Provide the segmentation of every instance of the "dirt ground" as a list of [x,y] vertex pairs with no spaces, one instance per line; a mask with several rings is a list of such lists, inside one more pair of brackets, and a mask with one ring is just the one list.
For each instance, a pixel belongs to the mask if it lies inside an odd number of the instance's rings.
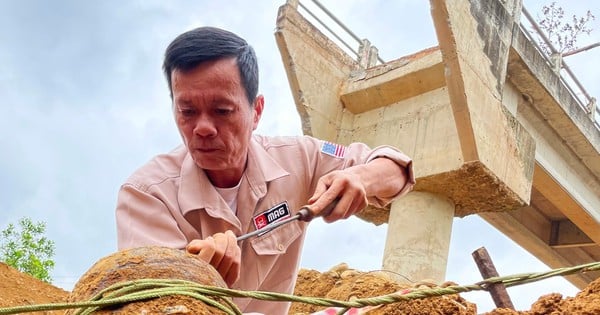
[[[351,269],[343,263],[325,272],[304,269],[300,272],[295,294],[303,296],[326,297],[339,300],[377,296],[412,288],[396,284],[385,272],[364,272]],[[60,302],[82,298],[90,293],[74,292],[70,293],[21,273],[0,262],[0,308],[11,306]],[[558,294],[540,292],[541,296],[532,306],[530,310],[515,311],[504,309],[496,309],[484,315],[583,315],[600,314],[600,277],[574,297],[564,297]],[[393,314],[421,315],[430,314],[450,315],[477,314],[476,306],[457,295],[445,295],[445,296],[395,303],[374,308],[365,313],[370,315]],[[219,313],[190,298],[174,296],[162,298],[158,301],[136,305],[131,304],[125,309],[105,311],[101,314],[117,313],[122,314],[212,314]],[[150,268],[138,257],[131,260],[131,256],[127,258],[99,261],[95,266],[105,270],[110,269],[118,270],[123,277],[130,278],[135,271],[123,271],[123,267],[135,268],[136,264],[144,269]],[[90,269],[80,280],[86,283],[86,291],[95,292],[107,283]],[[304,315],[325,308],[307,304],[293,303],[289,314]],[[53,312],[38,312],[29,314],[64,314],[63,310]],[[110,281],[118,281],[123,279],[117,277]],[[160,265],[172,259],[162,260]],[[421,287],[426,284],[419,284],[416,288]]]
[[[338,300],[346,300],[383,295],[412,288],[397,284],[384,272],[363,272],[349,269],[345,264],[341,264],[324,273],[313,270],[301,269],[294,294],[301,296],[314,296],[330,298]],[[587,315],[600,314],[600,278],[598,278],[581,291],[574,297],[565,297],[557,293],[548,293],[540,292],[541,296],[532,306],[530,310],[524,310],[516,311],[508,309],[495,309],[481,315]],[[400,314],[423,315],[429,314],[450,315],[477,314],[476,305],[465,300],[458,295],[446,295],[439,297],[435,297],[385,305],[364,313],[371,315],[388,315]],[[293,303],[289,314],[303,315],[323,309],[323,307],[299,303]],[[436,288],[430,284],[419,283],[411,289],[428,288]]]
[[[0,307],[6,307],[10,306],[38,304],[64,302],[70,293],[18,271],[0,262]],[[55,312],[37,312],[28,314],[63,314],[62,310]]]
[[[324,273],[313,270],[301,269],[294,294],[300,296],[316,296],[340,300],[350,300],[354,298],[363,298],[384,295],[412,288],[395,282],[384,272],[362,272],[348,268],[347,264],[341,264]],[[426,299],[412,300],[407,302],[390,304],[374,308],[367,313],[373,315],[396,315],[411,314],[418,315],[435,314],[444,315],[448,314],[463,315],[476,314],[476,306],[457,295],[445,295],[438,297],[434,297]],[[322,307],[299,303],[293,303],[289,314],[309,314],[324,308]],[[429,287],[428,285],[421,284],[416,287],[422,286]]]

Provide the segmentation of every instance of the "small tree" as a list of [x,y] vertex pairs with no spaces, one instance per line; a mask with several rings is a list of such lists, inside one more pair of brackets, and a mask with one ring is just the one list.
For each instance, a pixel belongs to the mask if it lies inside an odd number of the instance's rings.
[[7,228],[2,231],[2,238],[0,241],[0,261],[6,262],[6,264],[43,281],[47,282],[51,282],[50,272],[55,264],[52,258],[54,255],[54,241],[47,239],[44,235],[46,227],[44,222],[33,223],[30,218],[24,217],[19,220],[19,230],[11,223]]
[[[565,13],[562,7],[556,5],[555,1],[550,4],[543,6],[542,10],[543,18],[538,20],[539,27],[545,32],[547,37],[557,50],[558,53],[562,54],[578,48],[576,45],[578,37],[582,34],[590,34],[592,28],[587,27],[587,23],[595,19],[595,17],[589,9],[584,17],[578,17],[574,14],[571,18],[571,22],[565,21]],[[540,41],[540,45],[546,54],[551,55],[552,53],[549,47],[544,41]]]

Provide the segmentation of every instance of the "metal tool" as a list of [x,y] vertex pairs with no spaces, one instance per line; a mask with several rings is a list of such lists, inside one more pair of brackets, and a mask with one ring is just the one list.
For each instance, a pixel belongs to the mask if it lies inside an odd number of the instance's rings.
[[[289,218],[279,221],[277,221],[260,229],[254,231],[237,237],[238,242],[249,238],[258,235],[271,231],[281,226],[293,221],[298,220],[310,222],[315,216],[310,207],[311,206],[306,205],[301,208],[295,215]],[[326,216],[330,214],[333,210],[337,204],[338,200],[337,198],[335,201],[330,204],[324,209],[320,212],[318,216]]]

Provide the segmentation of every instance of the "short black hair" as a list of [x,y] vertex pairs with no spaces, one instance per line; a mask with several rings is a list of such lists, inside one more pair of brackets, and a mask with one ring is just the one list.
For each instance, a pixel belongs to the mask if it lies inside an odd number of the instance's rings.
[[180,70],[185,71],[190,70],[197,66],[203,62],[225,58],[236,57],[238,68],[240,72],[241,82],[246,92],[248,100],[252,104],[258,93],[258,68],[257,59],[254,50],[244,39],[233,33],[225,30],[213,27],[199,27],[184,33],[175,38],[167,48],[165,52],[165,56],[163,64],[163,69],[170,91],[172,98],[172,83],[171,76],[173,70]]

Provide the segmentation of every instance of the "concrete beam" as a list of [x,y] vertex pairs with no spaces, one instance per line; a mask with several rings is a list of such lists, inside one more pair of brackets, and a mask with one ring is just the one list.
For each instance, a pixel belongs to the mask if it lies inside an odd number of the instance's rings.
[[[517,243],[530,253],[552,268],[577,265],[583,262],[592,262],[595,260],[584,252],[577,248],[572,249],[567,253],[561,253],[553,249],[548,243],[547,238],[541,238],[531,230],[527,223],[533,222],[526,219],[526,215],[533,212],[524,207],[523,209],[510,212],[498,213],[480,213],[479,216]],[[577,274],[565,277],[569,281],[578,288],[582,289],[599,276],[600,272]]]
[[563,187],[563,186],[550,175],[545,168],[540,165],[536,164],[536,168],[534,174],[534,187],[552,203],[571,221],[592,240],[597,244],[600,244],[600,222],[591,215],[591,212],[582,207]]
[[568,220],[561,220],[559,221],[552,221],[551,228],[549,245],[555,248],[573,247],[592,246],[597,246],[591,239],[572,222]]
[[445,86],[445,82],[443,73],[444,67],[439,49],[432,48],[384,64],[379,66],[360,71],[353,72],[340,93],[340,97],[345,107],[355,114],[362,113],[408,99]]
[[523,32],[514,32],[513,45],[509,55],[508,68],[509,78],[527,101],[534,107],[559,136],[565,144],[569,146],[596,177],[600,179],[600,132],[588,115],[585,109],[581,107],[560,78]]
[[339,98],[338,92],[342,84],[350,74],[351,71],[357,68],[357,63],[315,27],[302,17],[297,11],[293,2],[280,7],[277,18],[275,36],[287,74],[290,86],[302,124],[304,134],[316,136],[329,141],[338,142],[338,137],[349,119]]
[[[529,201],[534,161],[535,143],[529,134],[506,108],[502,103],[503,90],[506,77],[506,65],[513,30],[514,18],[499,1],[455,1],[431,0],[432,13],[443,61],[446,67],[445,78],[464,162],[472,167],[479,164],[483,169],[479,172],[489,174],[493,180],[510,191],[506,196],[515,200],[502,199],[498,204],[503,204],[502,210],[508,210],[510,206],[525,206]],[[459,213],[459,202],[457,202],[457,213]]]

